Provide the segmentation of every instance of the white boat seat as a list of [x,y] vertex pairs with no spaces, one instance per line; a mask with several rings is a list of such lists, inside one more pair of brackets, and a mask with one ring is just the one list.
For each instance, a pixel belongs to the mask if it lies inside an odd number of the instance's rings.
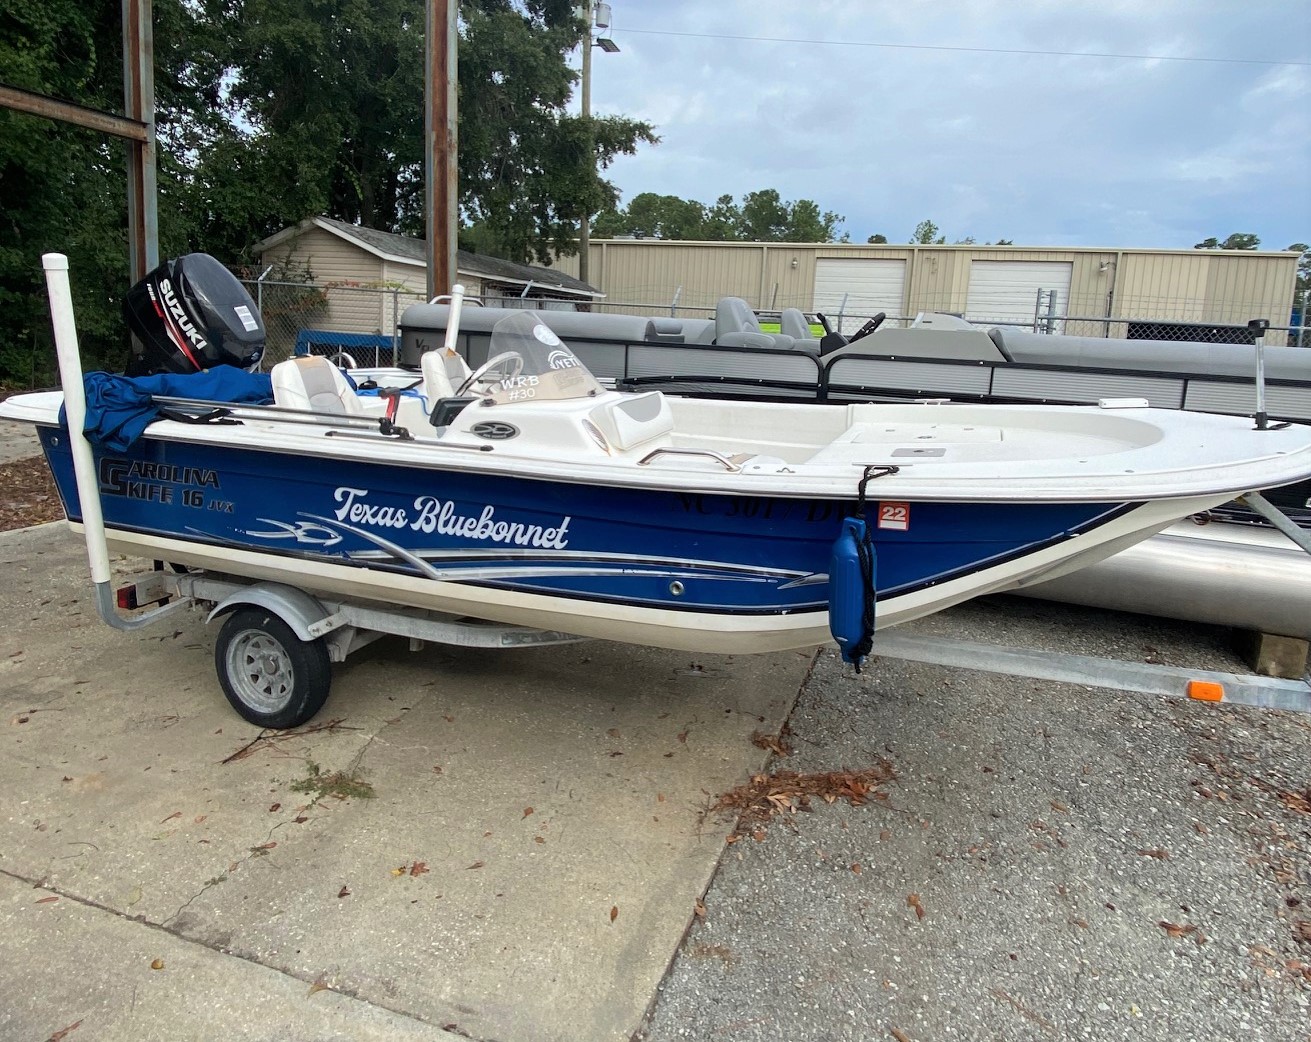
[[664,395],[658,391],[643,394],[627,395],[599,405],[589,413],[589,418],[602,432],[611,446],[620,451],[630,450],[672,432],[674,427],[672,410]]
[[275,403],[278,407],[341,415],[356,415],[365,412],[358,396],[337,367],[324,356],[302,356],[276,364],[270,372]]
[[441,349],[425,352],[421,357],[421,367],[424,394],[428,402],[434,404],[441,399],[454,396],[455,389],[445,363],[441,356],[445,352]]

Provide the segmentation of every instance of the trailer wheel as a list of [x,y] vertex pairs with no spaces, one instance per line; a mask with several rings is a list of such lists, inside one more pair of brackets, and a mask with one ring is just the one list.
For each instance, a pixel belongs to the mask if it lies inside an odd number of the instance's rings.
[[215,645],[216,672],[226,697],[238,714],[251,723],[265,728],[286,729],[305,723],[317,713],[328,697],[332,677],[329,656],[324,640],[302,641],[280,617],[262,608],[248,607],[235,610],[225,621]]

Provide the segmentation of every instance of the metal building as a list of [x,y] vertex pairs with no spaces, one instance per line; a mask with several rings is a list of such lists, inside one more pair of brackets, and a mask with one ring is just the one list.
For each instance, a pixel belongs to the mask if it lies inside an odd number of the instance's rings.
[[[689,242],[617,239],[591,242],[590,279],[606,295],[605,310],[637,310],[668,314],[672,306],[687,314],[712,307],[721,296],[739,296],[766,313],[790,306],[843,318],[847,332],[876,311],[907,319],[922,311],[952,312],[982,323],[1027,325],[1079,335],[1224,340],[1227,327],[1244,327],[1250,318],[1267,318],[1275,328],[1289,325],[1299,254],[1286,252],[1118,249],[1085,247],[1047,248],[970,245],[869,245]],[[577,258],[560,258],[561,271],[577,272]]]

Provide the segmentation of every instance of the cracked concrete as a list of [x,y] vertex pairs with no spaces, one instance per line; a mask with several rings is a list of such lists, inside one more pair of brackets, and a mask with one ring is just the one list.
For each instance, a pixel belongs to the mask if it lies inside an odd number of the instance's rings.
[[[501,652],[443,648],[409,655],[400,643],[380,641],[334,671],[334,694],[316,722],[340,725],[267,741],[232,713],[213,678],[212,640],[200,616],[126,635],[101,624],[90,606],[83,548],[58,525],[0,535],[3,688],[0,697],[0,894],[11,928],[0,940],[0,982],[24,1003],[0,1003],[0,1038],[45,1038],[81,1019],[78,1037],[115,1041],[149,1037],[294,1039],[438,1038],[445,1031],[498,1042],[625,1039],[636,1030],[723,849],[723,829],[702,824],[706,793],[725,789],[765,762],[750,734],[779,727],[811,662],[808,655],[705,659],[699,671],[681,654],[597,643]],[[374,788],[376,799],[296,792],[311,760],[324,772],[357,772]]]

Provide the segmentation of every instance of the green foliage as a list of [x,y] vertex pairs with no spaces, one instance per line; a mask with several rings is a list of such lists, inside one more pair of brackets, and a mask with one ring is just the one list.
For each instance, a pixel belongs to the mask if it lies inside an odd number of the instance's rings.
[[1294,243],[1285,248],[1288,252],[1297,252],[1301,253],[1297,271],[1295,292],[1298,298],[1298,303],[1301,304],[1303,295],[1311,291],[1311,247],[1304,243]]
[[[423,235],[423,99],[425,4],[419,0],[153,0],[160,250],[162,258],[202,249],[231,264],[248,259],[253,243],[307,217],[321,214],[383,230]],[[574,251],[579,218],[613,207],[618,192],[601,175],[615,157],[657,140],[649,124],[618,117],[579,119],[566,111],[577,77],[568,62],[583,32],[568,0],[462,0],[459,51],[459,201],[472,235],[486,251],[520,261]],[[125,149],[111,138],[0,109],[0,303],[8,319],[0,336],[0,377],[27,383],[51,378],[53,361],[39,255],[52,249],[69,254],[82,350],[92,363],[117,365],[127,355],[120,306],[127,284]],[[0,79],[14,86],[109,111],[122,110],[121,4],[116,0],[0,0]]]
[[870,236],[866,240],[868,244],[887,244],[888,240],[886,236],[880,233],[877,233]]
[[1225,240],[1220,241],[1215,237],[1210,237],[1195,245],[1194,249],[1255,250],[1259,248],[1260,242],[1259,237],[1251,233],[1232,233]]
[[914,244],[946,244],[945,236],[940,235],[938,226],[932,220],[926,219],[917,224],[910,242]]
[[846,219],[832,212],[822,211],[813,200],[784,201],[775,188],[746,193],[739,206],[730,195],[721,195],[710,208],[696,201],[648,192],[635,196],[626,210],[612,209],[600,215],[593,228],[597,238],[624,235],[671,240],[780,242],[819,242],[850,241],[845,233],[838,239],[837,228]]

